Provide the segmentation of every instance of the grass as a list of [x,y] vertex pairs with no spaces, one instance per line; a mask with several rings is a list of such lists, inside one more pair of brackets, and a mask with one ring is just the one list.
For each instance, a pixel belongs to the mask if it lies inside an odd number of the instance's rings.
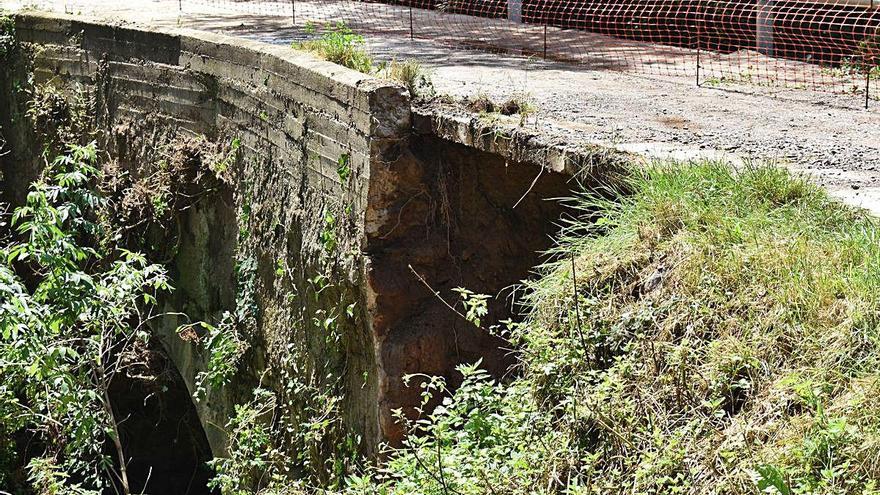
[[[295,49],[309,51],[324,59],[360,72],[369,74],[373,72],[374,68],[372,56],[366,51],[364,38],[353,32],[343,21],[339,21],[326,30],[317,39],[301,42],[294,42],[291,46]],[[307,29],[311,33],[316,33],[318,29],[311,24]]]
[[[591,227],[573,223],[562,249],[577,254],[577,265],[584,284],[580,300],[586,344],[557,350],[576,325],[557,308],[571,306],[570,271],[565,263],[554,267],[531,295],[534,311],[529,327],[537,331],[523,333],[530,369],[560,368],[551,381],[532,375],[537,395],[547,400],[575,394],[608,417],[604,435],[613,428],[629,441],[621,461],[602,468],[634,473],[624,478],[635,491],[695,490],[701,492],[749,493],[779,472],[774,489],[782,493],[863,493],[880,474],[872,460],[880,451],[880,420],[866,421],[863,413],[875,414],[878,371],[878,290],[880,286],[880,248],[875,220],[830,200],[823,191],[777,168],[752,167],[737,174],[715,163],[679,167],[662,166],[633,181],[636,194],[619,203],[586,201],[582,204],[602,211],[601,237],[582,236]],[[591,376],[577,393],[567,377]],[[558,367],[570,353],[579,357],[568,366]]]
[[[413,98],[425,98],[433,96],[435,92],[429,73],[418,61],[411,59],[400,61],[395,60],[375,66],[373,58],[365,47],[365,40],[361,35],[354,33],[343,21],[339,21],[334,25],[328,28],[316,39],[291,44],[294,49],[309,51],[326,60],[366,74],[374,74],[400,83],[407,88]],[[309,23],[306,27],[306,33],[310,35],[316,35],[321,31],[316,25]]]
[[[759,165],[736,172],[716,163],[656,165],[628,179],[613,202],[586,193],[573,202],[584,218],[567,224],[552,262],[540,269],[541,278],[526,285],[526,322],[503,330],[521,350],[520,378],[500,384],[473,367],[463,367],[464,385],[432,413],[421,413],[404,448],[391,453],[387,466],[369,481],[355,477],[353,491],[434,494],[596,493],[649,494],[685,493],[880,494],[880,242],[877,220],[829,199],[824,191],[780,169]],[[444,383],[434,378],[424,390],[429,394],[443,393]],[[572,268],[577,272],[576,296]]]
[[407,88],[413,98],[425,98],[433,96],[435,92],[429,73],[417,60],[408,59],[401,62],[393,60],[385,66],[381,73],[387,79],[399,82]]

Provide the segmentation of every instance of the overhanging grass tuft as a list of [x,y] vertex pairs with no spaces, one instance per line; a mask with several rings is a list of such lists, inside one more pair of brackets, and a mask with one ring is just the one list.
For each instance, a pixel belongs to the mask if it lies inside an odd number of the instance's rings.
[[[753,493],[757,485],[771,484],[779,492],[863,493],[880,474],[876,462],[879,419],[870,423],[832,412],[852,404],[853,390],[878,379],[878,300],[880,260],[876,220],[830,199],[821,189],[776,167],[750,166],[738,172],[718,163],[659,165],[632,179],[633,194],[615,204],[587,203],[601,208],[604,235],[586,239],[567,238],[559,252],[574,251],[581,285],[578,297],[582,321],[579,331],[572,315],[573,299],[570,262],[551,266],[532,294],[533,318],[522,332],[528,376],[537,396],[560,400],[573,395],[606,423],[590,421],[588,427],[600,436],[591,447],[618,451],[597,461],[603,471],[622,472],[612,484],[628,483],[633,491],[662,492],[679,489],[706,492]],[[629,439],[625,447],[613,447],[615,434]],[[862,393],[862,407],[878,408]],[[585,345],[572,336],[585,333]],[[861,443],[875,446],[863,452]]]

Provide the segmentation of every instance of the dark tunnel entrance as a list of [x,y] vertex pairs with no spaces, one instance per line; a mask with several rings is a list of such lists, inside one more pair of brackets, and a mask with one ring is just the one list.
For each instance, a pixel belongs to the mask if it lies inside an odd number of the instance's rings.
[[[188,390],[181,376],[158,342],[151,342],[148,360],[145,367],[134,366],[127,374],[119,373],[111,383],[110,396],[116,418],[119,423],[120,437],[126,457],[131,493],[147,495],[213,495],[220,492],[210,490],[207,483],[213,474],[207,463],[213,456]],[[146,367],[145,373],[137,372]]]

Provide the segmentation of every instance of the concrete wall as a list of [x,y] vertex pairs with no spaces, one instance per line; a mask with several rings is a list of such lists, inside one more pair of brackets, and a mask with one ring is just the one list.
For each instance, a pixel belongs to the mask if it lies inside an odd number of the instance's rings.
[[[299,378],[313,387],[336,388],[344,397],[343,412],[349,430],[362,438],[362,449],[372,451],[379,439],[375,353],[364,302],[363,220],[371,168],[386,158],[410,132],[410,108],[407,92],[396,85],[361,74],[286,48],[187,30],[149,30],[103,24],[78,17],[30,14],[16,17],[16,32],[20,41],[34,46],[33,71],[36,84],[49,83],[70,90],[78,86],[93,101],[101,145],[117,158],[128,156],[130,162],[156,152],[158,130],[207,135],[210,140],[241,140],[241,153],[230,195],[194,206],[183,215],[179,247],[172,265],[177,289],[165,308],[215,322],[236,306],[236,267],[245,257],[255,261],[255,289],[260,312],[256,330],[249,336],[251,349],[235,384],[209,396],[198,408],[214,453],[223,451],[225,436],[222,429],[234,403],[245,399],[252,385],[278,385],[282,368],[297,360]],[[181,341],[173,331],[183,321],[170,318],[162,324],[165,345],[192,390],[196,373],[205,366],[205,357],[195,345]],[[326,337],[316,316],[337,318],[334,341]],[[6,175],[22,178],[34,171],[6,169]],[[351,176],[337,173],[340,159],[349,165]],[[336,243],[330,250],[322,236],[329,231]],[[319,276],[332,282],[318,290],[314,281]],[[314,377],[334,374],[335,385]],[[332,225],[327,222],[328,213],[336,218]]]

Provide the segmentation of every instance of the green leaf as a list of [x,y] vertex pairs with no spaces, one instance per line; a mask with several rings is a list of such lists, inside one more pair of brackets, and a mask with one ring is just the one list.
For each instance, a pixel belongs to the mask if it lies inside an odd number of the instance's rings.
[[757,486],[762,493],[784,495],[791,495],[791,490],[787,484],[782,471],[774,466],[770,465],[761,465],[756,470],[759,476],[757,482]]

